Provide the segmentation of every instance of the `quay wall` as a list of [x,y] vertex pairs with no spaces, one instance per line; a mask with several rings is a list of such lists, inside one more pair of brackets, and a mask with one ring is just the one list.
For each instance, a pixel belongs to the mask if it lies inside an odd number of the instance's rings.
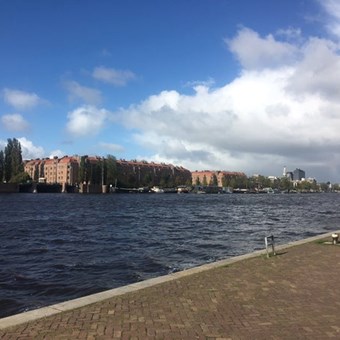
[[[154,278],[98,293],[76,299],[30,311],[7,317],[0,319],[0,330],[46,317],[64,312],[80,308],[85,306],[129,293],[138,291],[142,289],[179,279],[190,275],[229,265],[245,260],[264,255],[266,254],[266,249],[258,250],[251,253],[230,258],[211,263],[206,264],[179,272],[173,273],[167,275]],[[340,231],[332,231],[334,232],[327,233],[277,246],[275,248],[276,251],[280,251],[307,243],[314,242],[327,238],[331,239],[331,235],[334,233],[340,233]]]
[[1,183],[0,186],[0,193],[15,193],[19,192],[19,186],[18,184],[10,183]]

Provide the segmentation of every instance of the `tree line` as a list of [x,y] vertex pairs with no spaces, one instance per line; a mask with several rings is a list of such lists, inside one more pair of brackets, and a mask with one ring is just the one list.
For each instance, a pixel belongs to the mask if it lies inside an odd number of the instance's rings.
[[22,151],[20,142],[15,138],[11,139],[7,139],[7,143],[4,150],[0,150],[0,178],[1,182],[10,183],[19,183],[23,182],[29,178],[28,174],[24,172],[23,160],[22,159]]
[[[0,151],[0,179],[1,183],[23,183],[31,180],[30,176],[24,172],[21,144],[16,138],[9,138],[4,149]],[[108,184],[114,184],[118,176],[116,158],[109,154],[107,158],[103,158],[94,163],[90,162],[88,156],[82,156],[80,160],[79,173],[79,183]],[[232,176],[222,178],[222,183],[223,187],[242,188],[252,190],[256,188],[263,188],[268,187],[281,190],[289,190],[293,189],[293,184],[288,178],[275,179],[273,182],[269,178],[262,176],[255,177],[237,176]],[[303,190],[317,190],[328,191],[333,190],[340,191],[340,186],[338,183],[331,186],[329,182],[317,184],[316,181],[312,183],[305,181],[297,184],[294,189]],[[217,186],[217,178],[215,175],[208,184],[206,177],[201,184],[198,178],[195,184],[197,186]],[[161,185],[165,186],[173,184],[168,177],[161,178]],[[152,179],[149,173],[148,177],[144,179],[146,183],[152,183]],[[127,185],[132,183],[123,183]]]
[[114,184],[117,177],[117,171],[116,158],[110,154],[105,158],[101,158],[95,162],[91,162],[91,161],[87,155],[80,157],[79,172],[79,183],[94,184]]
[[[301,191],[316,191],[320,190],[325,191],[330,191],[329,183],[321,183],[319,184],[315,182],[302,181],[294,185],[292,181],[285,177],[272,180],[270,178],[263,176],[250,177],[233,175],[234,176],[226,176],[222,178],[222,187],[229,187],[235,189],[237,188],[242,189],[247,189],[251,191],[254,191],[265,188],[269,188],[276,189],[282,191],[298,190]],[[197,177],[195,184],[197,186],[201,186],[205,187],[210,186],[217,186],[219,182],[215,174],[208,182],[207,178],[204,175],[202,182]],[[333,190],[340,190],[340,185],[333,185]]]

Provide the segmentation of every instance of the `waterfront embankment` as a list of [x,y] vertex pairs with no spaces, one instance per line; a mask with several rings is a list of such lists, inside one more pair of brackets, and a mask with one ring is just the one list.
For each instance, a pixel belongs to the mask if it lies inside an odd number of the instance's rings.
[[251,339],[301,339],[310,338],[317,339],[340,338],[340,295],[337,288],[340,281],[340,245],[326,245],[322,240],[331,238],[330,234],[323,235],[279,246],[277,250],[277,256],[266,258],[264,250],[216,262],[184,271],[145,281],[86,297],[6,318],[0,320],[0,338],[5,339],[96,339]]

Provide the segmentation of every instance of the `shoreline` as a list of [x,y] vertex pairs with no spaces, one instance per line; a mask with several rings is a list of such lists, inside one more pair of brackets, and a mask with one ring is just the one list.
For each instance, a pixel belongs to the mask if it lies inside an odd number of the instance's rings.
[[[111,298],[120,296],[164,283],[172,281],[192,275],[204,272],[212,269],[226,266],[245,260],[260,256],[266,254],[266,250],[264,249],[242,255],[206,264],[178,272],[158,277],[135,283],[94,294],[37,309],[17,314],[0,319],[0,330],[30,322],[54,315],[73,310],[110,299]],[[297,246],[331,237],[332,233],[336,232],[339,233],[339,231],[334,231],[319,235],[296,241],[294,241],[281,245],[277,245],[275,248],[276,251],[280,251]]]

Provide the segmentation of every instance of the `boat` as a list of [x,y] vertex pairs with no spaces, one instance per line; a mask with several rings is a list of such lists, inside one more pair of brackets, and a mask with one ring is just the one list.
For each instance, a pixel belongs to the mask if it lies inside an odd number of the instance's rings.
[[189,193],[189,188],[186,186],[178,186],[177,189],[177,193],[181,194],[182,193]]
[[151,192],[156,193],[164,193],[164,190],[156,186],[153,186],[150,190]]

